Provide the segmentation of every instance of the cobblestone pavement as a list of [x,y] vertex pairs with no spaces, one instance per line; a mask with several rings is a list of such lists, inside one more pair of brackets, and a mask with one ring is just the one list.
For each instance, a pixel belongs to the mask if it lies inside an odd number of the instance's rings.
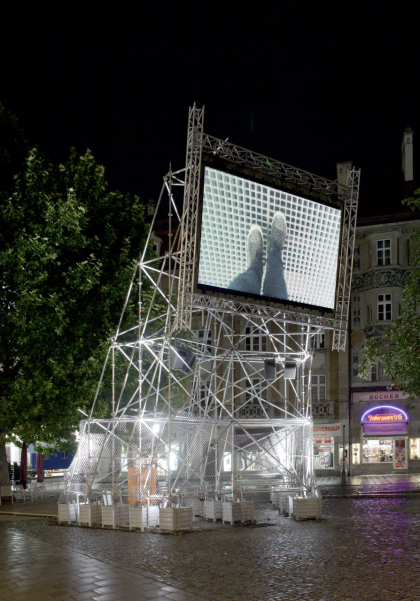
[[86,556],[77,551],[70,550],[8,529],[3,535],[2,540],[3,544],[0,548],[0,600],[5,601],[11,600],[18,601],[87,601],[115,601],[121,599],[128,601],[146,601],[156,599],[163,601],[206,601],[201,597],[190,595],[175,587],[168,586],[153,579],[139,575]]
[[379,478],[377,483],[370,482],[354,485],[321,485],[319,489],[322,496],[354,496],[380,494],[402,494],[407,492],[420,494],[420,487],[418,482],[403,481],[395,482],[380,481]]
[[[420,577],[420,497],[408,498],[328,498],[323,501],[324,521],[296,521],[282,517],[279,524],[262,527],[236,527],[175,536],[58,526],[54,520],[44,518],[24,519],[13,516],[0,523],[0,536],[13,532],[69,549],[135,574],[156,579],[160,582],[213,601],[295,601],[299,600],[322,601],[388,601],[396,599],[415,601],[419,599]],[[109,601],[119,598],[110,596]]]

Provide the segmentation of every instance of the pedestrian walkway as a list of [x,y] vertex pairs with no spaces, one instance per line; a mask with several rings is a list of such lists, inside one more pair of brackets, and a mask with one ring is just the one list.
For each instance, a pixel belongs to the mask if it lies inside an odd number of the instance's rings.
[[31,501],[23,502],[5,503],[0,506],[0,514],[31,515],[51,517],[58,515],[58,498],[48,498],[47,500]]
[[90,600],[103,601],[149,601],[153,600],[196,601],[204,601],[204,598],[186,593],[180,589],[103,562],[76,551],[59,546],[6,529],[2,534],[0,549],[0,601],[7,601],[86,601]]
[[380,496],[399,495],[408,494],[413,495],[420,494],[420,474],[392,474],[388,475],[373,475],[351,476],[346,478],[345,484],[342,484],[342,477],[321,477],[316,480],[321,494],[324,498],[328,496],[350,496],[359,497],[362,495],[369,496],[373,495]]
[[[352,486],[356,485],[385,484],[393,484],[398,485],[406,483],[410,485],[414,483],[420,485],[420,474],[391,474],[389,475],[371,475],[349,476],[346,479],[346,484]],[[317,480],[318,486],[335,486],[341,483],[341,476],[329,476],[327,477],[318,477]]]

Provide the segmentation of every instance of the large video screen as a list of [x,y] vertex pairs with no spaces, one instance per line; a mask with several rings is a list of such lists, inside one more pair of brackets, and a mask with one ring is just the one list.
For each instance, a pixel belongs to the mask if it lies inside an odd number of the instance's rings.
[[229,291],[260,296],[330,309],[334,308],[340,233],[341,213],[339,209],[310,200],[206,166],[204,173],[204,188],[198,284],[215,287]]

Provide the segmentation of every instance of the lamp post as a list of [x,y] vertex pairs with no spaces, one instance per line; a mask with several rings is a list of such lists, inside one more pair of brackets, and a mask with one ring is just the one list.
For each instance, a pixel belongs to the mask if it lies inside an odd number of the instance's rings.
[[346,478],[345,459],[345,427],[343,424],[343,441],[342,460],[342,466],[341,483],[342,485],[346,485]]

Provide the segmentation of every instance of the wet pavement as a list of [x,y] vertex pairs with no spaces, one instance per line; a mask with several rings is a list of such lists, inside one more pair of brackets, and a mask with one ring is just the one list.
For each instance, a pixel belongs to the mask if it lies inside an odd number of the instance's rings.
[[[236,526],[185,534],[177,536],[61,526],[52,518],[32,518],[0,514],[0,540],[4,546],[13,536],[32,545],[46,545],[64,570],[69,553],[73,554],[70,563],[97,562],[91,569],[100,570],[95,578],[104,580],[107,570],[113,572],[114,588],[107,592],[95,593],[91,582],[83,582],[87,575],[80,574],[82,592],[63,584],[70,581],[65,579],[60,589],[60,576],[48,570],[54,583],[47,597],[64,601],[90,599],[113,601],[124,598],[142,600],[146,598],[207,599],[214,601],[298,601],[388,601],[396,599],[416,601],[420,598],[420,490],[416,481],[384,480],[344,486],[336,485],[320,487],[329,496],[323,500],[323,521],[297,521],[284,517],[277,524],[258,527]],[[406,495],[398,498],[362,496],[369,493],[388,495],[393,491]],[[0,600],[33,598],[29,596],[5,595],[0,583]],[[32,568],[29,563],[26,567],[29,576]]]

